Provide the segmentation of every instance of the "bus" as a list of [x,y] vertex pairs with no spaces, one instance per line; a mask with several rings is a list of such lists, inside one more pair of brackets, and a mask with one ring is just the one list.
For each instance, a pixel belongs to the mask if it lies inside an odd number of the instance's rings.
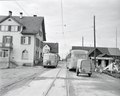
[[87,59],[88,57],[88,51],[82,50],[71,50],[70,55],[69,61],[68,59],[67,62],[68,60],[67,67],[69,70],[74,69],[76,70],[77,67],[77,63],[78,59]]
[[57,67],[59,59],[58,60],[58,55],[53,53],[47,53],[43,55],[43,67]]

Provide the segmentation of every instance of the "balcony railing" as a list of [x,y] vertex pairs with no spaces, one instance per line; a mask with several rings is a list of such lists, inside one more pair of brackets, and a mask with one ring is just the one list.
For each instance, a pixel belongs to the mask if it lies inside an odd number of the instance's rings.
[[13,48],[13,44],[11,43],[0,43],[0,48]]

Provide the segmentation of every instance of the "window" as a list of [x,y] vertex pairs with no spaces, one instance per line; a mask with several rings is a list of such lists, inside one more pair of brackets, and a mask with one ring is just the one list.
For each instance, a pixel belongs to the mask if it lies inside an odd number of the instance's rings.
[[12,43],[12,36],[3,36],[3,43]]
[[0,57],[8,57],[8,50],[1,50],[0,53]]
[[26,36],[22,36],[21,39],[21,44],[31,44],[31,37]]
[[19,31],[18,28],[18,26],[11,26],[11,31]]
[[22,53],[22,59],[28,59],[28,51],[27,50],[23,50]]
[[5,31],[16,32],[21,30],[21,26],[13,25],[1,25],[0,27],[0,31]]
[[2,25],[0,30],[3,31],[8,31],[8,26],[4,25]]

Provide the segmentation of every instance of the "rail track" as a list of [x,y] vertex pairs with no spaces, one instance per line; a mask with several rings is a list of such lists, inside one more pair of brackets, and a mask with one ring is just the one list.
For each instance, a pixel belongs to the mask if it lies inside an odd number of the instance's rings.
[[9,91],[13,89],[17,86],[21,86],[29,83],[30,82],[39,75],[45,72],[46,71],[48,70],[46,69],[42,69],[44,70],[40,71],[40,73],[36,73],[32,75],[25,78],[19,80],[7,85],[0,89],[0,96],[2,96]]
[[[59,80],[59,75],[64,66],[62,67],[58,70],[58,72],[50,85],[46,91],[47,92],[44,92],[43,96],[48,96],[48,95],[50,91],[54,85],[54,84],[58,77]],[[69,87],[68,74],[68,70],[66,70],[66,74],[65,81],[66,79],[65,83],[66,91],[66,96],[70,96],[69,93]]]

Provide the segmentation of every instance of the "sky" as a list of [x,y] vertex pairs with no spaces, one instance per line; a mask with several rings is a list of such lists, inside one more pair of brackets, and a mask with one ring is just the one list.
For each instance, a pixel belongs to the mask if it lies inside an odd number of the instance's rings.
[[[14,16],[15,15],[19,15],[19,12],[23,12],[23,15],[27,16],[31,16],[35,15],[40,16],[44,16],[45,22],[45,26],[47,42],[58,42],[59,44],[59,52],[61,57],[65,57],[69,52],[69,51],[72,47],[73,46],[82,46],[82,37],[84,37],[84,46],[94,46],[94,40],[93,21],[93,16],[95,16],[96,24],[96,46],[99,47],[116,47],[116,31],[117,33],[117,47],[120,48],[120,0],[62,0],[62,9],[61,6],[61,0],[0,0],[0,15],[8,15],[8,11],[12,11]],[[62,20],[63,20],[63,24],[62,25]],[[63,19],[62,18],[63,15]]]

